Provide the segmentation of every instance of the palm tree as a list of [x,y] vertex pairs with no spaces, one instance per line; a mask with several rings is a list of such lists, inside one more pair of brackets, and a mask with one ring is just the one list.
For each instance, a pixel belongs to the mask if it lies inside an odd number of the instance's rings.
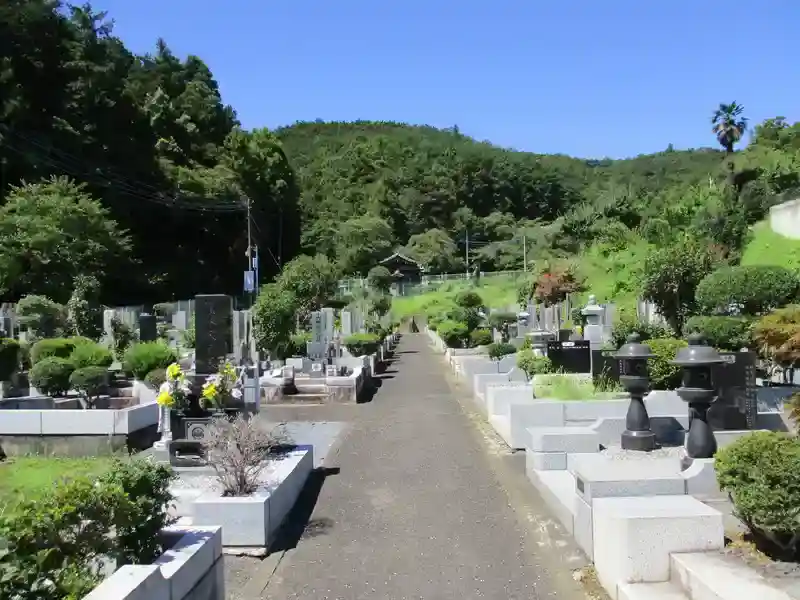
[[725,150],[729,154],[734,151],[734,144],[740,141],[747,128],[747,118],[741,116],[743,111],[743,107],[735,102],[728,104],[720,103],[719,107],[714,113],[712,120],[712,131],[716,136],[719,143]]

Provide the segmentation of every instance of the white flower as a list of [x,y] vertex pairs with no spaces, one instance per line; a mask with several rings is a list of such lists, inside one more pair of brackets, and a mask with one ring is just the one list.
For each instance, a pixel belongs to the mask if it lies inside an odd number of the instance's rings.
[[163,382],[159,388],[159,392],[162,393],[169,393],[173,390],[171,390],[171,386],[169,382]]
[[231,396],[236,399],[241,399],[243,394],[241,390],[237,388],[234,388],[231,392]]

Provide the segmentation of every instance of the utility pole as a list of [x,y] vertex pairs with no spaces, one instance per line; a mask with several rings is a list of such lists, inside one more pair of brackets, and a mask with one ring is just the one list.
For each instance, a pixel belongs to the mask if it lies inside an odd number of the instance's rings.
[[527,249],[526,236],[527,235],[523,234],[523,268],[524,272],[527,272]]
[[469,231],[467,228],[465,239],[465,273],[468,280],[470,271],[469,258],[470,260],[469,249]]
[[244,200],[246,204],[247,232],[247,249],[246,253],[247,261],[246,278],[252,274],[252,287],[249,291],[251,298],[250,307],[254,305],[257,292],[257,251],[254,259],[253,253],[251,217],[251,201],[249,197],[245,195]]

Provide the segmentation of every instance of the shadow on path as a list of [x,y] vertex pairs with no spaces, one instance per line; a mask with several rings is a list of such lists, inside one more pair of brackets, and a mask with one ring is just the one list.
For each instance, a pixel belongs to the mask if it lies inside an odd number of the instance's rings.
[[270,548],[270,553],[285,551],[295,548],[300,540],[323,535],[332,528],[334,524],[332,520],[327,518],[311,519],[312,515],[324,483],[328,477],[338,475],[341,470],[337,467],[319,467],[312,471],[297,501],[278,532],[275,540]]

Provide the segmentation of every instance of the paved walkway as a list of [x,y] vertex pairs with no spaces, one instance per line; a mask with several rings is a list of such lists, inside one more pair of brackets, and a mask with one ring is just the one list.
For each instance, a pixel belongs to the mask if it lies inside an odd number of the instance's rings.
[[265,598],[322,600],[487,599],[506,600],[550,598],[570,600],[583,597],[569,575],[569,566],[555,564],[554,552],[536,539],[536,524],[518,513],[493,468],[487,446],[454,395],[441,358],[433,353],[424,334],[405,335],[372,403],[361,406],[353,426],[326,461],[327,468],[338,466],[341,471],[326,478],[304,537],[282,557],[261,596]]

